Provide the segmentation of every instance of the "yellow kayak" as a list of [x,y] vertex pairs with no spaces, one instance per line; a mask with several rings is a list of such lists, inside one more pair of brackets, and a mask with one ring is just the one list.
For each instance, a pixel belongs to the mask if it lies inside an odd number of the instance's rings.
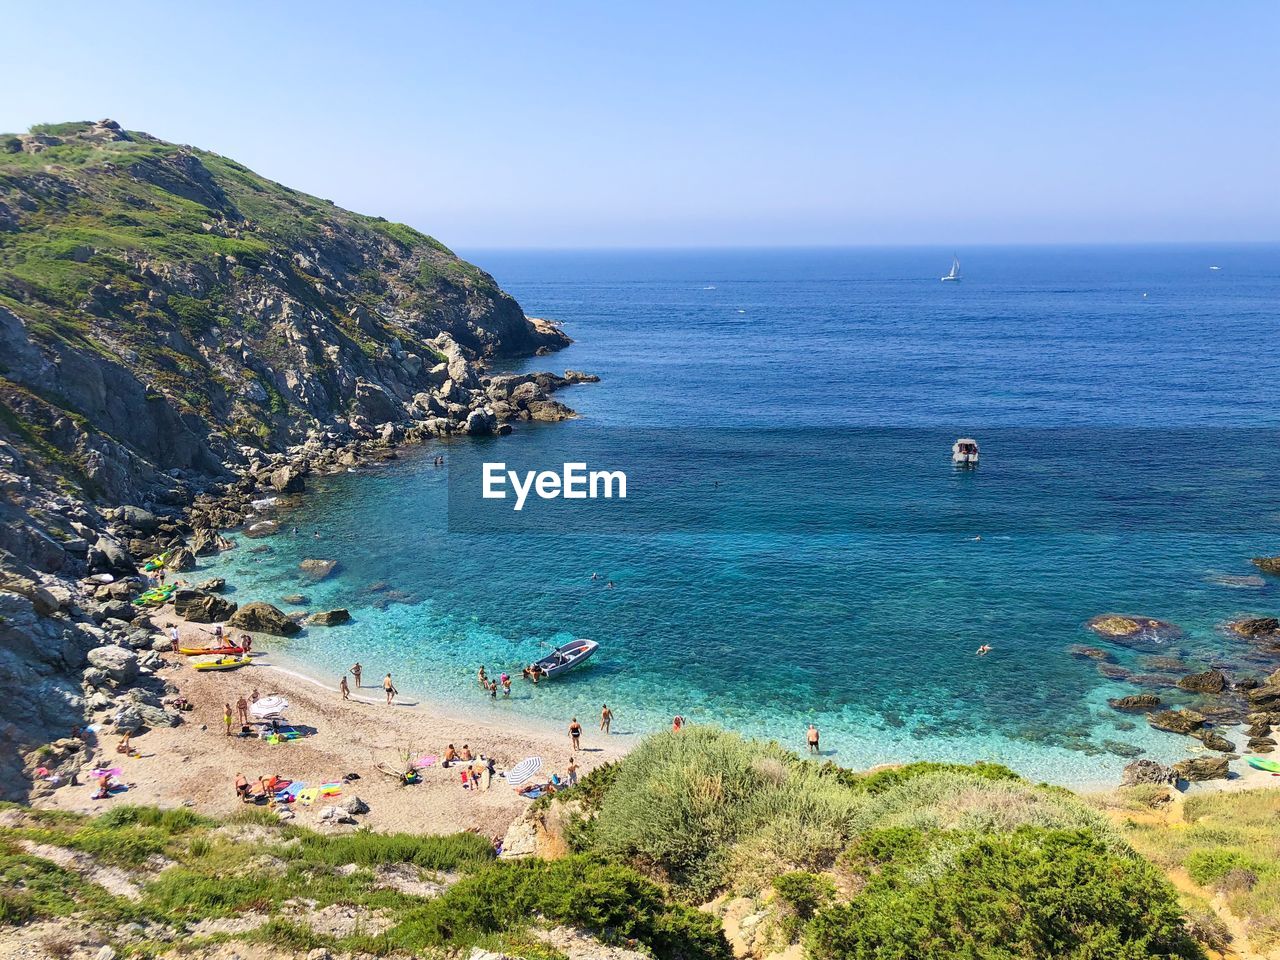
[[247,656],[226,656],[200,660],[190,661],[195,670],[223,670],[234,669],[251,663],[251,658]]

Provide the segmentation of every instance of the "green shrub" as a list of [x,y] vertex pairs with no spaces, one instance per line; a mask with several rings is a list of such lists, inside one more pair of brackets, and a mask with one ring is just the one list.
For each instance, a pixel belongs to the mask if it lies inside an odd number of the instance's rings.
[[285,859],[335,866],[350,864],[364,866],[404,863],[431,870],[450,871],[492,860],[494,853],[492,844],[476,834],[464,832],[447,835],[383,834],[363,829],[346,835],[323,835],[308,831],[295,831],[298,842],[280,851]]
[[921,761],[898,766],[890,767],[870,773],[861,773],[845,769],[829,763],[824,766],[848,786],[856,790],[874,795],[882,793],[918,778],[945,772],[959,773],[978,779],[994,781],[1022,781],[1021,777],[1010,769],[1000,764],[981,761],[969,765]]
[[388,939],[398,948],[411,951],[447,947],[460,950],[477,944],[489,935],[522,929],[536,916],[584,928],[607,940],[640,940],[661,960],[728,960],[732,955],[715,918],[679,904],[668,904],[660,888],[631,869],[580,855],[549,862],[540,860],[499,861],[462,879],[440,896],[408,914],[399,925],[388,932]]
[[1119,856],[1086,831],[1023,829],[1014,833],[969,837],[947,854],[946,870],[930,870],[926,862],[939,842],[954,844],[957,837],[924,834],[913,840],[903,834],[867,840],[880,846],[862,858],[869,863],[888,857],[853,901],[821,910],[809,924],[805,942],[816,960],[950,960],[954,958],[1054,958],[1058,960],[1136,960],[1149,957],[1198,959],[1204,955],[1184,927],[1174,892],[1154,867],[1135,858]]
[[665,733],[648,737],[621,763],[588,831],[591,850],[664,875],[690,899],[703,899],[732,879],[745,886],[764,886],[772,876],[790,869],[820,869],[828,865],[849,840],[858,812],[867,802],[810,763],[805,763],[775,745],[747,741],[734,734],[708,727],[689,727],[677,734]]
[[141,826],[158,828],[169,834],[181,834],[197,828],[215,826],[217,821],[197,814],[184,807],[165,809],[132,805],[123,805],[111,809],[96,818],[94,822],[99,826],[109,828],[131,826]]
[[1203,886],[1216,884],[1233,871],[1239,870],[1254,871],[1259,868],[1256,864],[1239,851],[1230,849],[1212,848],[1194,851],[1187,857],[1185,866],[1193,881]]
[[835,898],[836,888],[834,882],[829,876],[802,871],[796,871],[774,878],[773,885],[779,901],[787,908],[783,926],[788,940],[794,939],[819,910],[831,904]]

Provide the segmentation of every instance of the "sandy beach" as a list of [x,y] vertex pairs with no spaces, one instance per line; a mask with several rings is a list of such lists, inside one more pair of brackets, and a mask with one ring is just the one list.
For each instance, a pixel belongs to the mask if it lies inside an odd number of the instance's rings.
[[[132,739],[139,756],[127,757],[113,752],[119,737],[109,733],[99,737],[95,754],[122,768],[121,782],[129,788],[105,801],[91,800],[91,786],[67,786],[35,802],[39,807],[97,813],[124,803],[169,807],[184,805],[209,816],[226,816],[246,807],[235,795],[234,778],[240,772],[252,781],[273,774],[314,785],[338,780],[353,772],[360,778],[343,786],[343,798],[358,794],[371,808],[360,822],[376,830],[439,833],[473,830],[489,836],[502,833],[529,803],[498,777],[487,792],[462,788],[459,768],[427,767],[419,784],[403,786],[377,769],[379,762],[399,769],[405,751],[416,757],[442,754],[448,743],[495,759],[499,773],[530,755],[544,758],[543,774],[564,776],[572,749],[567,731],[557,734],[535,728],[468,718],[456,707],[451,711],[425,703],[386,705],[376,665],[366,668],[361,689],[351,688],[351,699],[343,702],[338,690],[273,661],[267,637],[251,665],[232,671],[199,672],[190,667],[185,656],[168,653],[158,675],[173,683],[194,706],[178,727],[147,730]],[[290,702],[289,721],[313,733],[299,740],[275,744],[260,739],[226,736],[222,707],[256,691],[262,696],[281,695]],[[599,734],[593,717],[581,717],[584,729],[578,762],[580,776],[600,763],[622,756],[635,738]],[[152,618],[159,628],[178,623],[184,644],[206,642],[208,625],[185,623],[167,611]],[[298,823],[315,824],[322,809],[334,800],[310,805],[290,804]]]

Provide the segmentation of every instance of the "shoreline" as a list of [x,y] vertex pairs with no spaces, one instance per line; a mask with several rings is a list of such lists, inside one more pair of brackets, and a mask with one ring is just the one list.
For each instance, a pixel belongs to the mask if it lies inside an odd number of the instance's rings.
[[[32,801],[39,808],[99,813],[119,803],[190,807],[195,812],[220,818],[247,808],[234,794],[234,774],[242,772],[250,781],[275,774],[316,785],[359,774],[336,800],[288,805],[297,822],[315,826],[324,807],[357,795],[370,806],[360,825],[387,832],[448,833],[467,830],[490,836],[502,835],[530,804],[498,777],[487,792],[463,789],[457,770],[434,765],[423,770],[421,783],[405,787],[376,769],[381,761],[398,768],[406,752],[414,758],[441,754],[448,742],[494,758],[500,772],[529,756],[543,757],[542,774],[564,776],[571,749],[567,732],[558,735],[509,723],[498,725],[485,718],[458,716],[415,701],[391,710],[365,692],[381,688],[364,686],[347,701],[320,680],[274,662],[265,651],[249,666],[226,672],[199,672],[189,668],[185,655],[163,654],[164,666],[156,672],[195,705],[179,726],[147,729],[132,742],[140,756],[115,758],[116,734],[99,734],[92,755],[122,769],[119,781],[129,789],[106,801],[92,801],[90,785],[67,786]],[[256,689],[262,696],[281,695],[289,701],[288,720],[311,732],[302,739],[278,744],[225,734],[221,708]],[[606,738],[584,723],[583,744],[577,755],[579,775],[625,754],[635,739],[616,735]],[[175,623],[185,632],[203,628],[166,612],[153,618],[159,631]]]

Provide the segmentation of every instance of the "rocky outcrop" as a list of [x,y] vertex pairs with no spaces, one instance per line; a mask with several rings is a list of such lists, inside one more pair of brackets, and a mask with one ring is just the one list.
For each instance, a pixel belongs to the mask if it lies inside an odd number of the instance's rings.
[[273,605],[265,602],[255,601],[239,607],[226,623],[228,627],[258,633],[263,633],[278,636],[291,636],[302,630],[298,624]]
[[1236,748],[1235,744],[1216,732],[1211,730],[1206,730],[1195,733],[1207,749],[1226,753],[1230,753],[1234,752]]
[[1226,689],[1227,683],[1225,675],[1219,670],[1210,670],[1205,672],[1190,674],[1178,680],[1177,687],[1187,691],[1211,694],[1217,694]]
[[1177,779],[1192,782],[1197,782],[1215,779],[1226,779],[1229,775],[1229,763],[1226,757],[1203,756],[1188,759],[1174,763],[1172,770]]
[[343,607],[331,610],[318,612],[308,617],[308,623],[326,626],[334,626],[348,623],[351,619],[349,611]]
[[1273,617],[1253,617],[1251,618],[1243,618],[1231,621],[1227,625],[1228,629],[1239,636],[1250,639],[1271,638],[1280,633],[1280,619]]
[[1167,710],[1149,714],[1147,718],[1148,723],[1154,728],[1178,734],[1189,734],[1203,726],[1207,720],[1202,714],[1186,709],[1178,710]]
[[174,611],[178,616],[195,623],[220,623],[227,620],[237,611],[237,604],[212,593],[195,590],[178,590],[173,594]]
[[1270,557],[1260,557],[1252,558],[1251,562],[1265,573],[1280,575],[1280,556],[1272,556]]
[[1181,630],[1174,624],[1151,617],[1110,613],[1094,617],[1086,625],[1090,630],[1115,642],[1124,645],[1142,648],[1158,645],[1181,635]]
[[1126,764],[1122,772],[1121,786],[1133,786],[1143,784],[1172,784],[1176,778],[1173,770],[1149,759],[1139,759]]
[[1153,694],[1136,694],[1108,700],[1108,704],[1114,709],[1125,711],[1149,710],[1161,705],[1161,698]]

